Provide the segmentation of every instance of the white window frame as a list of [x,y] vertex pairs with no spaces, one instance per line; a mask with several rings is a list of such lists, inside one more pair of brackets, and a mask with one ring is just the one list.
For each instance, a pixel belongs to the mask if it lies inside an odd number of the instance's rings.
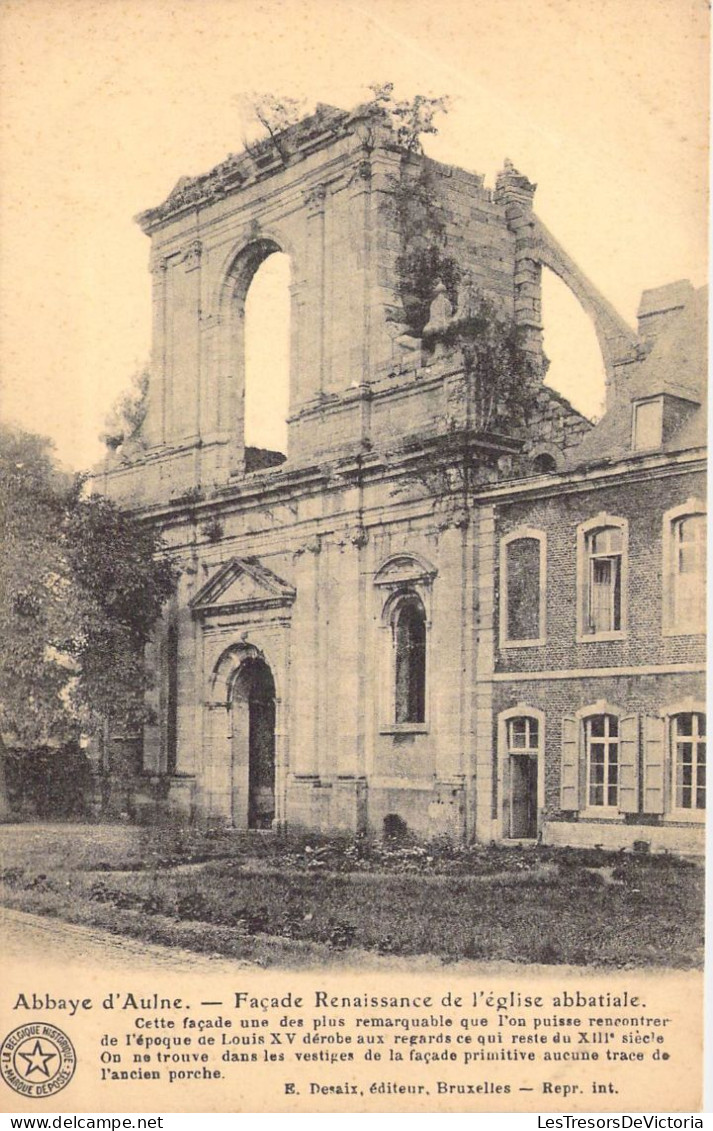
[[705,704],[690,697],[667,707],[663,716],[665,725],[666,769],[665,781],[668,805],[665,800],[664,818],[693,823],[705,823],[706,809],[684,808],[677,806],[676,772],[677,766],[677,753],[673,733],[675,721],[679,716],[687,714],[707,716]]
[[[546,643],[547,629],[546,623],[547,603],[547,536],[545,532],[528,526],[522,526],[515,529],[502,538],[500,544],[500,582],[499,623],[499,643],[501,649],[526,648],[540,646]],[[509,544],[524,539],[529,539],[539,542],[539,600],[538,613],[539,635],[535,638],[515,640],[509,638],[508,612],[508,588],[509,584],[507,558]]]
[[[579,751],[583,766],[582,780],[584,791],[583,804],[579,812],[581,818],[586,819],[622,820],[622,813],[619,807],[621,778],[621,721],[623,714],[621,708],[603,700],[582,709],[575,714],[579,725]],[[617,785],[617,805],[591,805],[590,800],[590,786],[591,782],[590,765],[590,752],[588,742],[588,724],[594,717],[611,716],[617,719],[618,768]]]
[[[705,616],[702,623],[682,625],[677,621],[675,608],[676,584],[678,573],[673,573],[676,564],[675,539],[675,531],[678,523],[681,519],[700,516],[707,520],[707,510],[704,502],[697,498],[689,498],[685,503],[667,510],[663,516],[662,541],[662,635],[667,636],[680,636],[699,635],[705,633]],[[703,575],[705,585],[705,571]]]
[[[621,517],[602,512],[577,526],[577,586],[576,639],[578,643],[624,640],[628,635],[628,521]],[[620,575],[620,628],[601,632],[591,632],[586,630],[589,623],[590,589],[591,589],[589,539],[594,532],[607,528],[616,529],[621,532],[622,541]]]
[[[534,756],[538,758],[537,773],[538,811],[537,816],[537,827],[538,835],[542,828],[542,817],[545,806],[545,758],[546,722],[545,713],[527,703],[519,702],[514,706],[499,713],[497,723],[497,735],[499,756],[498,763],[499,770],[497,791],[500,801],[498,810],[501,816],[501,836],[509,840],[510,821],[511,785],[509,775],[509,759],[512,752],[514,757],[520,754]],[[538,744],[536,749],[524,749],[520,751],[511,751],[508,736],[509,724],[515,718],[532,718],[538,723]]]

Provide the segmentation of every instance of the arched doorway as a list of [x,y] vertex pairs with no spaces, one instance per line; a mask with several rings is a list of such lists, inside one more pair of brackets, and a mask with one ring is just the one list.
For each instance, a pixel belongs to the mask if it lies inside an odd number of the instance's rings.
[[232,762],[233,772],[232,795],[233,823],[238,827],[253,829],[271,829],[275,816],[275,688],[273,676],[267,663],[259,657],[250,657],[241,664],[233,686],[231,699],[232,721]]

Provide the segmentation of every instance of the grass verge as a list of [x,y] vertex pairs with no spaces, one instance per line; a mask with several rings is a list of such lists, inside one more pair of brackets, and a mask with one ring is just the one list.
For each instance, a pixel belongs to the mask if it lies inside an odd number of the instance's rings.
[[[671,856],[637,856],[593,850],[483,846],[457,848],[444,844],[381,845],[313,837],[284,838],[224,832],[212,836],[195,830],[147,830],[124,826],[65,826],[38,828],[29,826],[1,828],[4,903],[20,909],[96,926],[146,940],[260,961],[259,939],[268,936],[284,940],[285,960],[297,965],[301,946],[324,947],[331,953],[355,947],[388,955],[435,955],[448,962],[464,958],[529,963],[631,967],[664,965],[685,968],[701,965],[703,949],[703,868]],[[271,961],[281,961],[279,947]]]

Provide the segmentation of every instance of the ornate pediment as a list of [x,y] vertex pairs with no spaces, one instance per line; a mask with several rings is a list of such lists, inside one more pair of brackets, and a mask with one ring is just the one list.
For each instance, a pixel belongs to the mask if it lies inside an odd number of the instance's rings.
[[436,575],[437,571],[426,559],[414,554],[402,553],[389,558],[377,571],[374,578],[374,584],[378,586],[392,586],[402,584],[419,582],[430,583]]
[[297,590],[253,558],[242,559],[234,558],[216,572],[191,600],[190,605],[195,615],[199,616],[243,610],[284,607],[293,604]]

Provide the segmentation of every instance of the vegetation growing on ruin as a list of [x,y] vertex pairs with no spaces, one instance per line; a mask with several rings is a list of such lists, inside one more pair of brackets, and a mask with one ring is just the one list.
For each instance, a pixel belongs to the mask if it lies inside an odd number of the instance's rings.
[[462,357],[471,399],[473,415],[472,424],[477,430],[516,434],[526,427],[534,409],[540,383],[533,359],[523,347],[521,329],[513,321],[502,316],[489,301],[480,296],[462,319],[457,317],[445,328],[424,335],[425,344],[432,346],[438,344],[448,349],[457,349]]
[[239,100],[240,109],[244,124],[243,147],[249,155],[256,159],[268,146],[283,163],[287,164],[290,154],[286,132],[306,114],[306,106],[303,100],[279,94],[251,91],[241,96]]
[[436,115],[448,112],[450,101],[447,96],[432,97],[419,94],[410,99],[399,99],[395,97],[393,83],[371,84],[369,88],[373,94],[372,105],[381,111],[395,134],[397,143],[406,153],[423,154],[422,136],[427,135],[435,135],[439,132],[435,121]]
[[127,441],[136,438],[139,433],[147,412],[150,377],[148,366],[144,365],[132,375],[129,388],[121,393],[110,410],[105,422],[105,430],[99,438],[112,450],[116,450]]

